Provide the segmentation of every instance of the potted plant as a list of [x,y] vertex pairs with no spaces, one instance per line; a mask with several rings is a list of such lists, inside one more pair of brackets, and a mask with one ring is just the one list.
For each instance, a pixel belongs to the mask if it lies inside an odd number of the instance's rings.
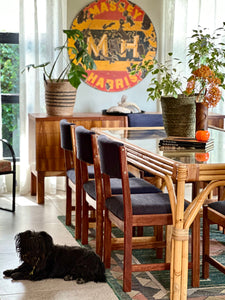
[[[224,36],[225,25],[223,23],[223,27],[216,29],[214,33],[210,35],[205,27],[203,30],[200,26],[198,30],[193,30],[193,34],[187,50],[187,54],[189,58],[188,65],[192,76],[186,76],[177,71],[177,67],[181,68],[182,63],[178,58],[173,58],[173,54],[169,53],[169,59],[164,63],[154,60],[149,60],[132,66],[131,74],[139,73],[142,77],[149,73],[152,75],[148,89],[148,99],[154,100],[161,99],[162,111],[165,129],[168,135],[176,135],[179,133],[180,136],[195,136],[195,125],[194,118],[196,114],[195,111],[196,102],[201,103],[206,109],[216,105],[221,98],[221,88],[225,89],[223,68],[225,67],[225,44],[219,42],[219,38]],[[184,112],[180,116],[181,104],[185,104]],[[185,118],[192,114],[191,118],[187,124]],[[168,115],[173,120],[167,121]],[[175,130],[170,132],[170,126]],[[169,106],[167,111],[164,110]],[[179,119],[179,127],[177,122]]]
[[206,28],[202,29],[200,26],[197,30],[193,30],[193,34],[191,37],[191,41],[188,47],[188,54],[189,58],[188,64],[191,71],[191,75],[187,81],[186,94],[191,95],[196,94],[196,130],[202,129],[207,130],[208,124],[207,120],[209,107],[215,107],[222,97],[221,89],[225,89],[224,79],[225,61],[225,44],[220,41],[224,36],[224,31],[225,25],[223,22],[223,27],[216,29],[213,34],[210,34]]
[[[94,61],[87,51],[87,46],[84,40],[84,37],[81,31],[77,29],[72,29],[70,30],[62,30],[67,36],[66,40],[62,46],[56,48],[55,50],[59,51],[54,61],[52,62],[46,62],[38,65],[30,64],[25,67],[28,71],[32,68],[36,69],[41,67],[43,70],[43,74],[45,86],[46,108],[48,115],[70,115],[73,113],[73,109],[75,102],[76,91],[80,84],[82,80],[85,80],[88,75],[86,71],[95,67]],[[64,49],[66,49],[70,55],[71,59],[67,58],[68,60],[63,70],[59,73],[57,77],[53,76],[57,63],[59,62],[59,58],[63,56]]]

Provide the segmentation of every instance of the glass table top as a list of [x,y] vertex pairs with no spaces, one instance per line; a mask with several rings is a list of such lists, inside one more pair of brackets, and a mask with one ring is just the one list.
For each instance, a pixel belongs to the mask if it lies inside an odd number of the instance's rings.
[[121,128],[117,128],[115,129],[111,128],[108,130],[102,128],[101,130],[103,134],[105,133],[122,141],[130,143],[148,151],[161,155],[179,162],[188,163],[197,163],[201,164],[206,163],[211,163],[215,164],[220,163],[225,163],[225,132],[219,130],[213,129],[209,129],[210,133],[210,137],[214,143],[214,148],[206,153],[203,149],[199,150],[196,149],[192,150],[188,150],[184,149],[180,150],[160,150],[159,141],[167,136],[163,128],[157,129],[149,129]]

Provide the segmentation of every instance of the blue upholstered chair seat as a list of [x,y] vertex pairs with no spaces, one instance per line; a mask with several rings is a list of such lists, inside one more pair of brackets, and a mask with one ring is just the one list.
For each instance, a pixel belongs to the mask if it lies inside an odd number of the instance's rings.
[[[66,173],[68,178],[75,184],[76,182],[75,173],[74,169],[70,169],[69,171],[68,169]],[[93,165],[89,166],[88,165],[88,170],[89,178],[92,179],[94,178],[94,169]]]
[[75,173],[74,169],[70,169],[66,171],[66,174],[69,179],[75,184],[76,182],[75,177]]
[[[129,178],[130,188],[130,190],[132,194],[153,193],[162,193],[162,191],[153,185],[140,178],[132,177],[133,178]],[[111,178],[110,180],[111,186],[111,190],[113,195],[118,194],[122,194],[122,184],[120,179],[115,178]],[[86,182],[83,186],[85,190],[88,194],[88,195],[94,199],[96,199],[95,181],[94,180]]]
[[92,165],[88,166],[88,171],[89,179],[93,179],[94,177],[94,167],[95,166]]
[[[132,207],[133,211],[133,215],[137,215],[158,214],[170,214],[171,212],[171,208],[170,204],[169,195],[165,193],[154,193],[150,194],[132,194],[131,197]],[[110,211],[116,216],[123,221],[124,217],[123,200],[123,196],[121,195],[116,195],[118,196],[113,196],[107,199],[105,204],[109,211]],[[188,205],[185,201],[185,210]]]
[[209,207],[224,215],[225,215],[225,200],[221,201],[219,201],[213,202],[208,204]]

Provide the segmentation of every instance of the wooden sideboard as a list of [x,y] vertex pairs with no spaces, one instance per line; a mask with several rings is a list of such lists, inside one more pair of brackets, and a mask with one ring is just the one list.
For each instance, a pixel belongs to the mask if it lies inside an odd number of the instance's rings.
[[35,114],[29,114],[29,161],[31,169],[31,195],[36,195],[38,204],[44,204],[44,196],[45,190],[44,185],[45,177],[56,176],[65,176],[64,155],[63,151],[60,146],[60,127],[59,123],[61,119],[66,119],[70,122],[74,123],[77,125],[81,125],[89,129],[93,127],[123,127],[127,126],[127,118],[124,116],[115,116],[103,115],[99,113],[77,113],[70,116],[49,116],[45,114],[33,113]]

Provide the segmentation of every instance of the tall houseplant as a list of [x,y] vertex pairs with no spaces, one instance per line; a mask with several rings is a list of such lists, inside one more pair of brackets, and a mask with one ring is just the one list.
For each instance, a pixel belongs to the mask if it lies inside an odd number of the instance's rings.
[[[85,80],[88,75],[86,71],[95,67],[94,61],[87,51],[87,46],[85,42],[84,37],[81,31],[77,29],[73,29],[69,30],[63,30],[67,37],[63,45],[54,49],[59,52],[53,62],[46,62],[38,65],[30,64],[25,67],[28,71],[32,68],[37,69],[41,68],[43,70],[43,74],[45,85],[46,107],[47,113],[50,115],[70,115],[72,114],[75,101],[76,91],[80,84],[82,80]],[[55,72],[56,66],[59,61],[60,57],[64,57],[64,50],[69,51],[72,55],[74,59],[70,60],[67,54],[66,60],[67,59],[65,66],[57,76],[55,76]]]
[[216,29],[211,35],[207,29],[199,27],[198,30],[193,30],[193,34],[188,49],[188,55],[189,59],[188,64],[191,71],[191,75],[188,80],[186,91],[187,95],[196,94],[196,130],[203,129],[207,130],[208,124],[207,120],[208,114],[208,107],[215,107],[220,100],[223,99],[221,90],[225,88],[224,80],[225,76],[225,47],[224,40],[225,36],[224,32],[225,26],[223,22],[223,27]]
[[[148,89],[148,99],[155,100],[160,98],[163,107],[166,100],[178,105],[178,109],[172,108],[174,110],[171,114],[177,114],[180,104],[181,104],[180,99],[193,97],[191,98],[196,102],[202,103],[206,108],[215,106],[221,98],[221,89],[225,89],[224,79],[225,55],[225,44],[219,40],[224,38],[225,24],[223,24],[223,27],[216,29],[213,34],[209,34],[206,28],[200,28],[197,30],[193,30],[193,34],[190,39],[190,43],[188,44],[187,55],[189,59],[188,64],[190,70],[191,76],[185,76],[178,72],[176,64],[181,66],[182,62],[178,59],[174,58],[172,53],[167,54],[171,58],[164,63],[162,63],[156,60],[150,61],[145,61],[141,64],[133,65],[132,70],[133,69],[132,73],[140,73],[140,75],[148,73],[152,75]],[[180,123],[180,118],[175,117]],[[162,107],[163,116],[165,115]]]

